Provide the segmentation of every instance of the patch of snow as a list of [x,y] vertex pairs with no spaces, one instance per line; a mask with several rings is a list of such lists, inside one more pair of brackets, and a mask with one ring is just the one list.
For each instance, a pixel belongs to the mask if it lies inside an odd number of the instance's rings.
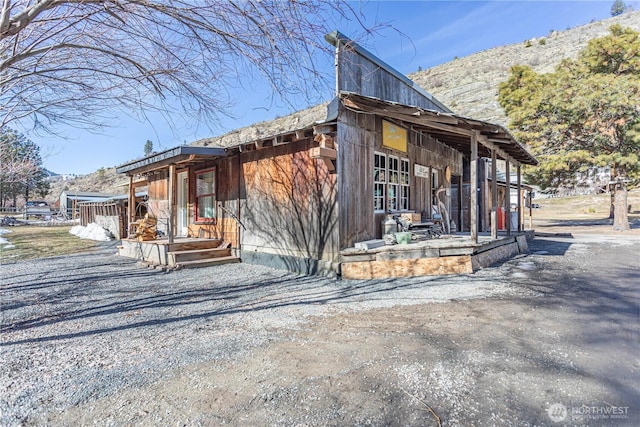
[[75,226],[70,229],[70,233],[79,237],[83,239],[87,239],[99,241],[110,241],[114,239],[113,235],[109,231],[95,223],[89,223],[86,227],[79,225]]
[[[2,250],[3,249],[11,249],[16,247],[12,244],[6,239],[2,237],[0,237],[0,246],[3,246]],[[11,232],[11,230],[0,228],[0,236]]]
[[2,246],[2,249],[10,249],[15,248],[15,246],[5,239],[0,237],[0,246]]
[[536,265],[532,262],[527,261],[525,262],[521,262],[515,267],[521,270],[530,271],[534,270],[536,269]]

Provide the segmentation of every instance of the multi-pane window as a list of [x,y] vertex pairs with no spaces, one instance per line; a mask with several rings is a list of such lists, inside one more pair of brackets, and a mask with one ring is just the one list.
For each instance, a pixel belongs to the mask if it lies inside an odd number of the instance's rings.
[[387,211],[397,211],[398,209],[399,189],[400,183],[399,162],[399,158],[394,156],[388,156],[388,170],[389,180],[387,189],[388,193],[387,202]]
[[385,211],[385,196],[386,178],[387,160],[386,155],[378,153],[374,153],[374,211]]
[[409,208],[410,179],[410,164],[408,159],[401,159],[400,180],[400,187],[399,210],[408,210]]
[[215,168],[210,170],[198,172],[196,174],[196,217],[198,221],[202,221],[211,220],[216,218],[215,208],[216,200]]
[[379,212],[405,210],[409,210],[409,202],[410,164],[408,159],[401,159],[395,156],[387,155],[380,153],[374,153],[374,210]]

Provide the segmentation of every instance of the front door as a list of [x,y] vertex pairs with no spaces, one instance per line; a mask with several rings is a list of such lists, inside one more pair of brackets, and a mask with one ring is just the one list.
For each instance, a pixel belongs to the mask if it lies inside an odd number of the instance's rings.
[[185,171],[177,174],[177,222],[176,237],[186,237],[188,234],[188,173]]

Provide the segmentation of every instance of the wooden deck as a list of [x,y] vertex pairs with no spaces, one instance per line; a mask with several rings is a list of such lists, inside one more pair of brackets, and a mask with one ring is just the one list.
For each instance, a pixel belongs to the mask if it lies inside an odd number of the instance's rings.
[[526,233],[515,233],[510,236],[503,235],[494,240],[488,235],[478,235],[478,242],[473,242],[469,235],[452,235],[439,238],[416,241],[403,245],[388,245],[373,249],[364,250],[352,248],[341,251],[340,256],[342,277],[348,279],[372,279],[398,277],[407,277],[431,275],[464,274],[469,274],[480,269],[528,251],[527,238]]

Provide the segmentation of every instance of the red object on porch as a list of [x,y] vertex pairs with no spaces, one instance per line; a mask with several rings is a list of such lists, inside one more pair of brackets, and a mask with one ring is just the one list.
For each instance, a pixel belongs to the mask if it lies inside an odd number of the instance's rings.
[[505,230],[506,228],[506,213],[504,208],[500,207],[498,209],[498,230]]

